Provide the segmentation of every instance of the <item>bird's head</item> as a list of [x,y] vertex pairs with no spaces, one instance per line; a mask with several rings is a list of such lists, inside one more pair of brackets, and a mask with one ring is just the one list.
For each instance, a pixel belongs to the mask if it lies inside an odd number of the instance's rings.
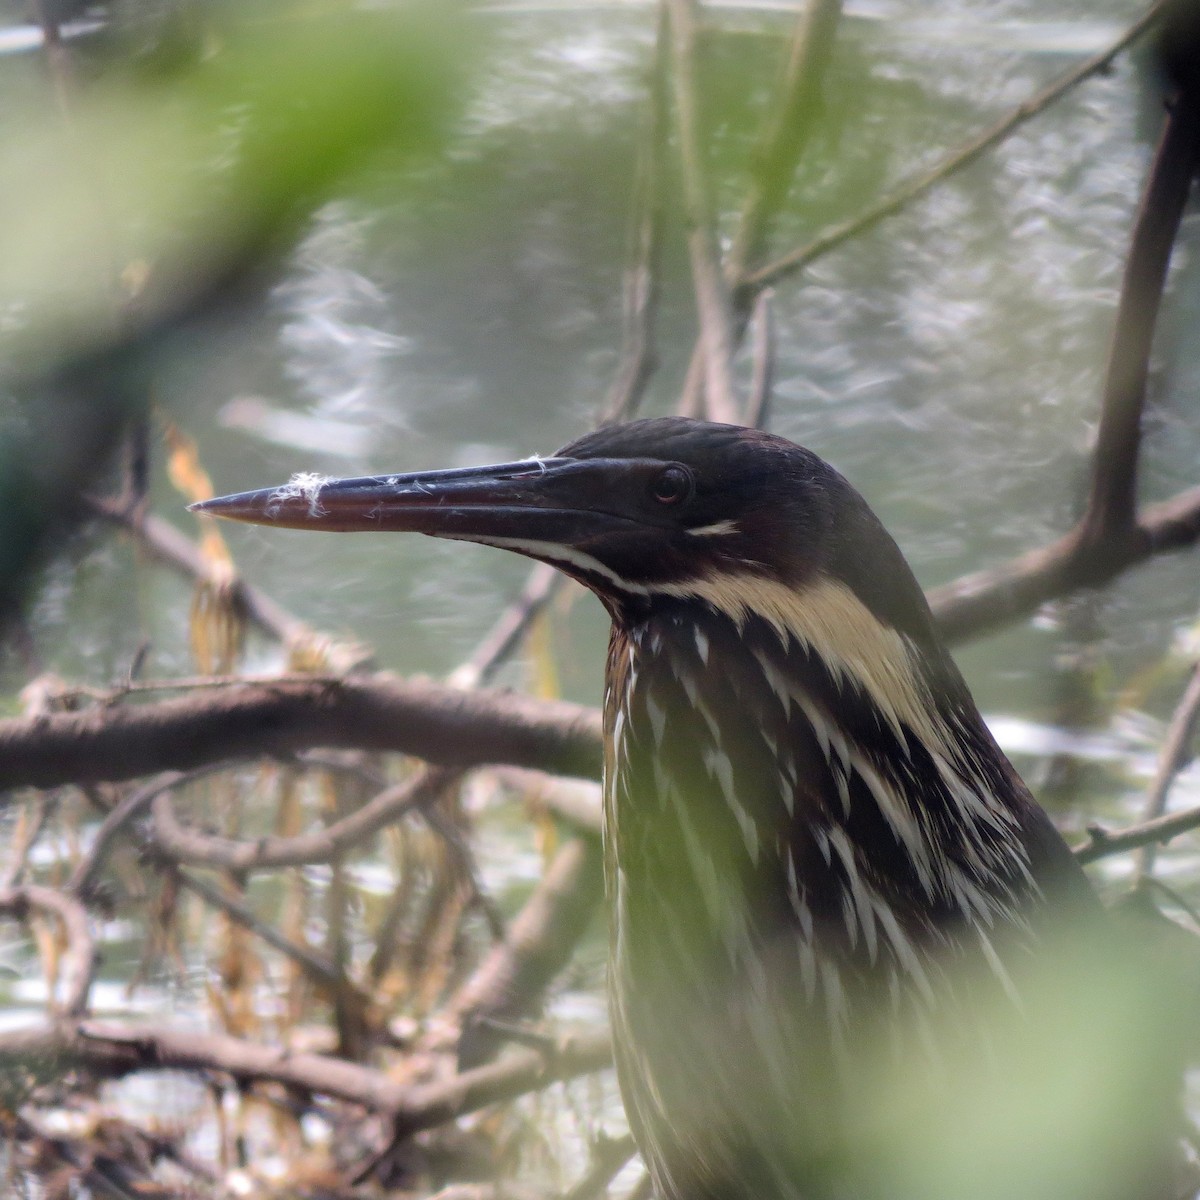
[[730,606],[739,590],[747,607],[755,607],[753,595],[800,593],[831,582],[853,595],[875,618],[922,643],[928,636],[930,620],[918,587],[895,544],[854,489],[817,455],[784,439],[752,429],[677,418],[659,418],[613,426],[585,436],[547,457],[482,467],[349,479],[298,476],[284,486],[217,498],[193,507],[217,516],[281,527],[336,531],[407,531],[501,547],[551,563],[595,591],[615,615],[644,610],[659,598],[712,598],[715,588]]

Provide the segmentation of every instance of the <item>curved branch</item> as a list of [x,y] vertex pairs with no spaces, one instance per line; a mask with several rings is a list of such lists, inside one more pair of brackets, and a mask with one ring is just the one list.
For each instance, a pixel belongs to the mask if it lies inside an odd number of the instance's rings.
[[335,680],[298,679],[217,690],[151,704],[98,706],[79,712],[0,720],[0,788],[125,780],[163,770],[187,770],[213,761],[243,757],[283,755],[318,746],[390,751],[418,756],[434,764],[464,768],[495,762],[534,767],[561,774],[599,778],[601,760],[599,715],[593,710],[564,702],[545,702],[502,691],[472,692],[380,675]]
[[1200,808],[1192,808],[1182,812],[1161,817],[1112,833],[1100,826],[1089,827],[1089,840],[1072,848],[1077,859],[1085,864],[1119,853],[1152,845],[1161,845],[1184,833],[1200,828]]
[[109,1022],[85,1021],[74,1027],[52,1024],[0,1034],[0,1069],[32,1059],[53,1060],[64,1070],[70,1063],[118,1076],[144,1070],[187,1070],[220,1072],[246,1083],[271,1083],[351,1103],[393,1118],[399,1138],[430,1129],[493,1103],[509,1100],[557,1081],[605,1069],[613,1061],[608,1030],[562,1036],[547,1050],[520,1049],[495,1063],[442,1080],[414,1085],[393,1080],[386,1072],[325,1055],[302,1053],[224,1035],[158,1026],[125,1026]]
[[951,642],[961,641],[1033,614],[1042,604],[1084,588],[1100,587],[1126,570],[1157,555],[1193,546],[1200,538],[1200,488],[1192,488],[1164,502],[1144,507],[1135,527],[1122,536],[1111,533],[1100,543],[1084,542],[1080,526],[1048,545],[1026,553],[1003,565],[962,577],[927,594],[941,632]]
[[[755,154],[755,168],[726,261],[726,278],[733,285],[760,257],[770,222],[785,202],[799,164],[822,115],[822,93],[842,8],[842,0],[811,0],[798,20],[778,99],[764,125]],[[748,311],[747,298],[734,296],[735,307]]]
[[1081,525],[1081,536],[1088,541],[1099,541],[1128,529],[1135,522],[1137,465],[1141,438],[1141,426],[1153,338],[1172,252],[1200,156],[1200,89],[1186,88],[1180,92],[1166,120],[1154,162],[1137,213],[1124,275],[1106,372],[1100,424],[1092,465],[1092,478],[1087,507]]
[[381,792],[356,811],[316,832],[290,837],[238,839],[212,835],[181,823],[177,818],[167,789],[159,789],[152,802],[154,821],[154,850],[177,862],[243,872],[328,862],[368,839],[405,814],[433,802],[461,776],[457,769],[423,769],[414,777]]
[[444,1011],[460,1019],[463,1028],[459,1044],[459,1065],[470,1066],[488,1060],[505,1039],[487,1027],[490,1021],[518,1021],[530,1015],[540,1004],[546,989],[571,957],[599,905],[603,892],[603,873],[599,841],[575,837],[559,850],[537,886],[510,926],[506,938],[491,951]]
[[748,273],[739,281],[738,290],[757,291],[799,271],[821,257],[899,211],[1006,139],[1012,132],[1060,99],[1085,80],[1108,69],[1115,58],[1145,33],[1161,18],[1175,0],[1157,0],[1109,47],[1059,76],[1004,117],[926,171],[903,183],[857,216],[831,226],[808,243]]
[[59,960],[63,991],[61,1010],[66,1017],[80,1017],[86,1012],[92,980],[97,960],[86,912],[78,901],[55,889],[36,885],[27,885],[0,891],[0,913],[22,921],[27,920],[31,911],[51,915],[61,923],[66,939],[66,949]]
[[[1200,663],[1193,666],[1190,678],[1182,696],[1173,713],[1161,748],[1154,778],[1143,808],[1143,820],[1149,822],[1161,817],[1165,812],[1168,793],[1176,777],[1190,758],[1192,741],[1200,714]],[[1142,850],[1135,873],[1135,882],[1140,883],[1153,872],[1156,843],[1149,843]]]

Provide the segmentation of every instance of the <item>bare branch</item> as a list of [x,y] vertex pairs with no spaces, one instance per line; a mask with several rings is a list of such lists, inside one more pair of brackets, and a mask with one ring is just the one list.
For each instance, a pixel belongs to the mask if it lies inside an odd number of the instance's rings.
[[695,0],[665,0],[670,23],[675,106],[682,167],[685,215],[694,289],[704,358],[705,403],[710,419],[736,423],[741,410],[733,380],[733,356],[735,348],[732,307],[720,261],[714,202],[705,162],[705,144],[700,107],[701,88],[697,76],[697,29]]
[[749,427],[764,428],[768,417],[775,372],[775,343],[772,307],[773,289],[764,289],[757,297],[751,322],[754,330],[753,357],[753,374],[744,423]]
[[183,825],[176,816],[168,793],[161,789],[151,802],[154,818],[154,847],[158,852],[178,862],[245,873],[330,861],[362,843],[399,818],[436,801],[462,774],[455,769],[424,768],[408,779],[380,793],[358,810],[316,832],[290,837],[267,837],[255,839],[234,839],[211,835]]
[[650,70],[647,111],[639,148],[634,210],[633,244],[624,278],[622,348],[619,368],[601,410],[600,425],[627,419],[635,413],[656,364],[652,331],[658,306],[665,205],[662,168],[666,158],[668,117],[669,37],[665,4],[659,3],[655,50]]
[[91,897],[101,871],[118,836],[147,811],[155,797],[207,773],[226,768],[226,764],[220,763],[189,773],[169,772],[132,791],[108,812],[95,834],[86,855],[80,860],[66,886],[67,891],[87,903]]
[[1103,586],[1126,570],[1157,555],[1193,546],[1200,537],[1200,487],[1182,492],[1168,501],[1143,507],[1136,528],[1125,538],[1110,537],[1100,545],[1084,545],[1077,529],[1046,546],[1021,555],[1003,565],[963,577],[930,592],[928,598],[942,632],[953,643],[1029,616],[1045,603],[1081,589]]
[[181,887],[189,891],[230,920],[246,929],[268,945],[295,963],[316,983],[332,991],[346,988],[348,981],[331,960],[307,947],[294,942],[272,925],[258,917],[248,906],[209,882],[169,862],[161,860],[154,865],[173,876]]
[[503,1041],[487,1028],[487,1021],[515,1021],[527,1017],[536,1009],[548,985],[569,960],[602,899],[603,885],[600,845],[595,839],[572,838],[560,849],[535,890],[511,924],[506,939],[494,947],[461,990],[444,1009],[447,1014],[460,1019],[463,1030],[459,1045],[459,1065],[470,1066],[488,1060]]
[[50,915],[61,923],[66,939],[66,948],[59,960],[62,995],[60,1010],[66,1017],[78,1017],[86,1013],[92,980],[96,965],[96,955],[86,913],[81,903],[56,889],[33,884],[0,891],[0,914],[24,921],[34,912]]
[[1142,417],[1153,337],[1173,247],[1200,157],[1200,89],[1183,89],[1168,115],[1150,175],[1140,203],[1124,274],[1108,364],[1088,505],[1081,524],[1083,539],[1095,542],[1126,533],[1135,523],[1137,468]]
[[518,648],[535,620],[545,609],[566,581],[566,577],[548,564],[540,563],[532,568],[520,593],[507,607],[467,660],[453,671],[447,680],[450,686],[469,689],[485,685],[492,679],[499,668]]
[[127,779],[164,770],[186,770],[212,761],[291,753],[316,746],[387,750],[414,755],[439,765],[466,767],[499,761],[588,778],[600,777],[600,726],[597,712],[564,702],[544,702],[506,692],[468,692],[424,682],[403,681],[383,674],[330,681],[292,680],[235,687],[148,704],[100,706],[36,718],[0,720],[0,787],[39,786]]
[[400,1138],[435,1127],[486,1106],[536,1090],[552,1082],[604,1069],[611,1064],[611,1044],[607,1030],[563,1036],[546,1052],[524,1049],[508,1053],[500,1061],[441,1080],[413,1085],[395,1081],[382,1071],[323,1055],[297,1052],[232,1037],[153,1025],[129,1026],[88,1020],[74,1029],[49,1026],[0,1034],[0,1068],[10,1061],[42,1056],[80,1063],[110,1074],[125,1074],[140,1070],[189,1070],[222,1072],[244,1083],[271,1083],[348,1102],[392,1117]]
[[1165,12],[1173,0],[1157,0],[1107,48],[1059,76],[1001,119],[930,168],[902,184],[857,216],[831,226],[808,243],[750,272],[739,281],[739,288],[756,290],[796,273],[816,260],[901,210],[935,186],[972,163],[989,150],[1004,141],[1012,132],[1060,99],[1085,80],[1106,70],[1115,58],[1146,32]]
[[[832,53],[842,6],[841,0],[811,0],[798,21],[777,102],[772,105],[755,154],[755,168],[726,263],[726,281],[733,287],[760,257],[771,221],[785,202],[797,168],[822,113],[821,92]],[[735,299],[735,307],[746,309],[746,301]]]
[[1085,864],[1119,853],[1155,844],[1164,844],[1179,835],[1200,827],[1200,808],[1193,808],[1183,812],[1162,817],[1113,833],[1099,826],[1089,827],[1089,841],[1073,847],[1073,852],[1078,860]]
[[[1200,710],[1200,662],[1194,666],[1183,695],[1173,714],[1160,750],[1155,776],[1143,807],[1143,823],[1149,823],[1160,817],[1165,811],[1168,792],[1177,775],[1190,759],[1192,742]],[[1155,842],[1146,844],[1138,860],[1135,880],[1140,882],[1152,873],[1155,859]]]

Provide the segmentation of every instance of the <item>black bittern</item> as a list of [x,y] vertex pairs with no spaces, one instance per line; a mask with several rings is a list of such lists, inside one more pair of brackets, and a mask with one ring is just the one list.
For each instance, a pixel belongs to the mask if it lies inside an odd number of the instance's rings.
[[605,428],[547,457],[485,467],[341,480],[302,475],[282,487],[219,498],[198,507],[210,514],[283,527],[341,531],[413,531],[500,547],[553,564],[597,594],[613,619],[604,697],[606,871],[611,924],[610,1005],[620,1084],[632,1126],[661,1200],[745,1200],[846,1193],[835,1183],[839,1131],[846,1126],[846,1075],[862,1047],[884,1055],[937,1038],[940,1021],[965,1030],[962,996],[992,989],[1018,1007],[1021,975],[1056,910],[1099,911],[1093,888],[994,740],[940,637],[922,592],[897,546],[859,494],[820,457],[784,439],[744,428],[667,417]]

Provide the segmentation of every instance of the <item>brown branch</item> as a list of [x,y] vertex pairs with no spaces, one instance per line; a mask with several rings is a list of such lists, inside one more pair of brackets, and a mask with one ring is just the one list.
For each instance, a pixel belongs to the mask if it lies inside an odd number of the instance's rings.
[[562,1036],[549,1051],[523,1050],[507,1054],[497,1062],[461,1073],[447,1080],[419,1085],[408,1090],[403,1102],[393,1110],[398,1138],[434,1127],[491,1104],[512,1099],[553,1082],[595,1072],[612,1066],[612,1051],[610,1033],[606,1029]]
[[[298,965],[314,982],[332,992],[346,989],[349,981],[331,960],[308,947],[294,942],[272,925],[258,917],[249,907],[204,879],[164,860],[154,864],[178,882],[179,886],[189,891],[230,920],[246,929],[275,950]],[[365,1003],[365,998],[359,995],[360,1003]]]
[[[1142,815],[1143,822],[1148,823],[1158,819],[1165,811],[1168,792],[1175,778],[1191,757],[1191,747],[1197,721],[1200,716],[1200,664],[1195,664],[1183,695],[1173,714],[1160,750],[1155,776],[1147,796]],[[1155,859],[1155,843],[1149,843],[1144,848],[1137,865],[1135,880],[1140,882],[1152,873]]]
[[602,797],[600,785],[593,781],[559,778],[534,770],[502,766],[494,768],[493,773],[500,782],[513,789],[526,795],[530,804],[535,810],[543,809],[577,833],[596,839],[602,837]]
[[636,412],[657,362],[653,338],[654,320],[658,312],[663,234],[666,212],[663,178],[667,147],[669,55],[668,25],[665,4],[659,3],[655,47],[650,69],[647,110],[639,146],[634,204],[633,243],[624,280],[622,312],[623,320],[622,350],[618,370],[601,409],[600,425],[628,419]]
[[[750,184],[722,273],[731,294],[734,351],[742,341],[756,292],[741,285],[742,277],[758,257],[766,241],[770,223],[786,199],[798,167],[820,115],[820,96],[832,52],[841,9],[840,0],[812,0],[798,19],[777,102],[771,106],[759,137]],[[679,410],[682,415],[700,416],[704,358],[703,336],[695,346],[681,394]],[[747,406],[748,413],[760,407],[753,398]]]
[[816,260],[901,210],[937,185],[975,161],[1025,123],[1038,115],[1087,79],[1108,69],[1115,58],[1154,25],[1175,0],[1156,0],[1123,34],[1104,50],[1065,72],[1019,105],[1008,114],[930,168],[905,182],[857,216],[831,226],[808,243],[750,272],[739,281],[739,289],[757,290],[798,272]]
[[444,1011],[450,1018],[459,1020],[462,1027],[459,1049],[459,1066],[470,1067],[490,1059],[505,1039],[487,1027],[490,1021],[519,1021],[536,1011],[548,986],[570,959],[598,907],[603,891],[602,863],[599,843],[593,839],[573,838],[560,849],[535,890],[511,924],[505,940],[494,947]]
[[518,1050],[492,1064],[437,1081],[413,1085],[395,1081],[382,1071],[324,1055],[303,1053],[223,1035],[151,1025],[129,1026],[88,1020],[75,1027],[45,1026],[0,1034],[0,1066],[41,1057],[89,1067],[108,1074],[124,1075],[141,1070],[189,1070],[224,1073],[246,1084],[268,1083],[348,1102],[391,1117],[400,1138],[435,1127],[479,1109],[539,1089],[552,1082],[602,1070],[611,1064],[611,1046],[607,1030],[563,1036],[548,1051]]
[[98,877],[118,836],[129,837],[153,867],[241,926],[296,963],[319,985],[333,990],[342,984],[342,978],[333,963],[304,946],[296,944],[231,895],[185,870],[163,855],[153,837],[131,825],[147,811],[156,797],[218,770],[226,769],[229,764],[219,763],[188,773],[170,772],[133,791],[109,811],[96,834],[87,854],[79,863],[65,887],[66,893],[86,904],[94,894]]
[[[164,770],[184,770],[222,759],[289,754],[316,746],[385,750],[415,755],[440,765],[467,767],[499,762],[595,780],[600,774],[600,716],[594,709],[491,691],[473,692],[377,675],[336,680],[293,680],[232,686],[203,695],[130,706],[96,706],[82,712],[0,720],[0,787],[46,786],[128,779]],[[1135,535],[1103,546],[1082,548],[1076,532],[991,570],[971,575],[930,592],[930,600],[945,635],[954,642],[1029,615],[1043,603],[1084,587],[1096,587],[1153,556],[1191,546],[1200,538],[1200,491],[1199,487],[1143,509]]]
[[[156,559],[190,580],[215,584],[222,582],[211,563],[201,552],[199,545],[163,518],[146,512],[141,505],[127,505],[111,499],[89,496],[86,500],[87,507],[95,516],[123,528],[134,536],[143,549]],[[246,615],[261,631],[287,645],[316,638],[317,632],[253,585],[239,579],[233,582],[237,601],[241,604]]]
[[154,849],[176,862],[244,873],[332,861],[407,814],[435,802],[462,774],[456,770],[425,768],[411,778],[381,792],[355,812],[315,832],[295,836],[240,839],[211,835],[183,824],[177,819],[168,793],[160,789],[152,801]]
[[43,793],[37,793],[25,807],[20,815],[9,846],[9,859],[0,878],[0,892],[16,887],[21,881],[27,870],[29,854],[44,828],[48,812],[53,803],[52,799]]
[[1162,503],[1143,507],[1136,528],[1123,538],[1110,537],[1101,544],[1084,544],[1078,528],[1047,546],[1026,553],[998,567],[974,573],[930,591],[928,598],[942,632],[948,640],[955,643],[1031,615],[1043,604],[1084,588],[1095,588],[1109,582],[1124,571],[1160,554],[1188,548],[1200,538],[1200,488],[1192,488]]
[[475,853],[470,842],[459,825],[439,811],[431,804],[425,804],[419,808],[426,824],[442,839],[450,858],[456,866],[470,892],[470,903],[482,912],[494,942],[502,942],[506,936],[505,920],[503,914],[484,886]]
[[774,293],[772,289],[765,289],[757,296],[751,321],[754,331],[753,356],[753,373],[744,422],[749,427],[763,429],[768,418],[775,371],[775,343],[772,304]]
[[697,76],[697,29],[695,0],[665,0],[670,25],[675,107],[682,169],[684,212],[704,364],[705,403],[710,419],[737,423],[741,411],[733,379],[733,357],[736,345],[730,296],[721,267],[714,202],[705,162],[705,145],[700,108],[701,89]]
[[608,1194],[608,1186],[621,1169],[631,1160],[638,1151],[632,1136],[627,1134],[617,1138],[601,1137],[592,1147],[592,1162],[587,1172],[564,1196],[562,1200],[600,1200]]
[[563,702],[546,702],[499,691],[472,692],[378,675],[330,682],[299,680],[224,689],[150,704],[97,706],[82,712],[0,720],[0,787],[50,786],[126,779],[165,770],[187,770],[212,761],[269,755],[285,755],[316,746],[383,750],[415,755],[435,764],[463,768],[497,761],[597,779],[600,769],[600,717],[592,710]]
[[140,818],[149,808],[152,802],[160,793],[172,790],[206,773],[227,768],[225,763],[210,765],[200,771],[187,773],[169,772],[134,790],[108,811],[96,832],[87,853],[78,863],[66,885],[66,891],[77,897],[85,904],[92,898],[99,875],[116,840],[127,828],[130,823]]
[[[758,259],[765,243],[769,224],[785,202],[800,161],[822,114],[821,92],[832,55],[842,5],[840,0],[811,0],[803,14],[799,17],[777,102],[772,105],[755,154],[755,168],[726,263],[726,280],[732,287]],[[748,299],[735,297],[735,307],[748,312]]]
[[0,914],[22,921],[28,920],[30,912],[51,915],[61,923],[66,941],[66,948],[59,960],[59,975],[62,980],[62,1000],[59,1009],[65,1017],[78,1017],[85,1014],[97,959],[86,912],[78,901],[56,889],[33,884],[0,891]]
[[1188,810],[1135,825],[1115,833],[1098,826],[1089,827],[1089,840],[1074,847],[1073,852],[1078,860],[1085,864],[1119,853],[1155,844],[1164,844],[1175,837],[1200,827],[1200,807]]
[[500,667],[517,650],[536,619],[566,582],[566,577],[548,564],[540,563],[532,568],[520,593],[505,609],[468,659],[451,673],[447,681],[453,687],[469,689],[485,685],[492,680]]
[[1200,159],[1200,87],[1182,90],[1168,115],[1136,218],[1123,278],[1107,369],[1090,493],[1080,532],[1084,541],[1102,541],[1111,536],[1122,537],[1135,524],[1137,468],[1142,418],[1153,337],[1171,256],[1185,206]]

